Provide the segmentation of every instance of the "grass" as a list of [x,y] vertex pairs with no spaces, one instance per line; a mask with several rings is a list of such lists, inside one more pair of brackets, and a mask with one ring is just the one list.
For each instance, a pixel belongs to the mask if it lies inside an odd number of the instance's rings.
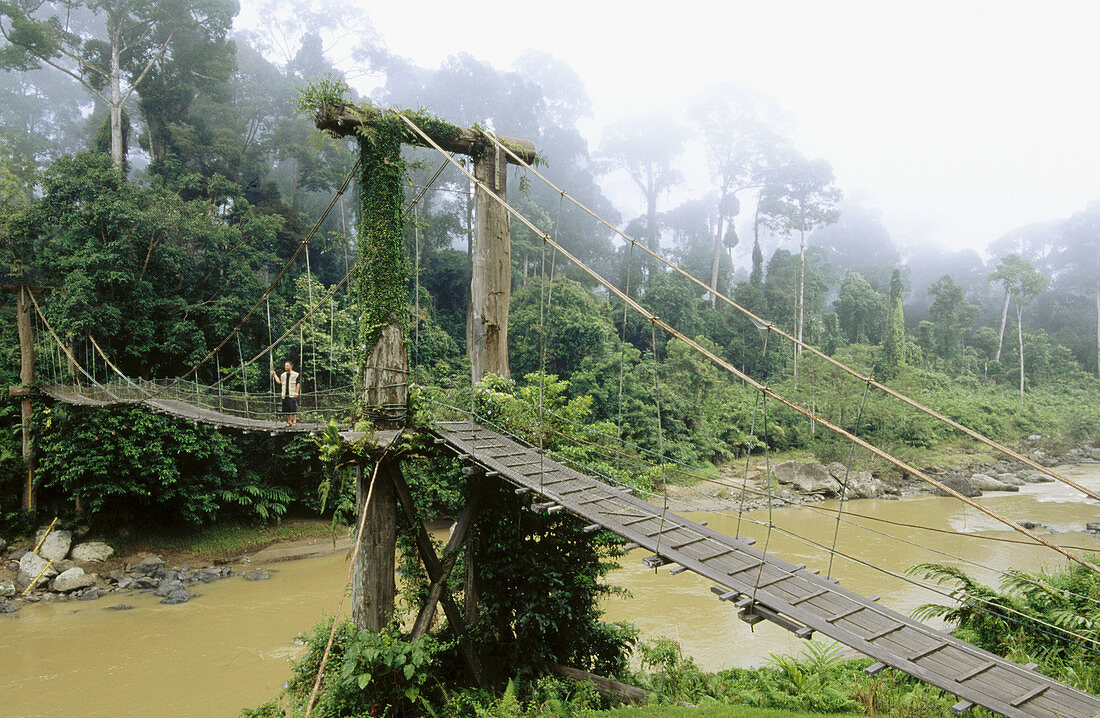
[[813,718],[826,715],[838,715],[760,708],[738,705],[712,705],[697,707],[673,706],[658,706],[624,707],[606,711],[594,712],[587,714],[593,718],[599,717],[606,718]]
[[[253,552],[275,543],[310,538],[332,537],[334,528],[329,520],[318,518],[292,518],[275,525],[233,524],[217,525],[195,531],[167,534],[138,534],[130,537],[120,548],[123,553],[135,553],[144,551],[161,554],[167,553],[189,558],[211,560]],[[346,527],[336,527],[336,537],[343,536]]]

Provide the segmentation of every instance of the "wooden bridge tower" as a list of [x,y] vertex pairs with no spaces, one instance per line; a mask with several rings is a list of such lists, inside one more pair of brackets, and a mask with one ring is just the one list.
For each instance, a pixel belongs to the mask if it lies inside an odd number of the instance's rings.
[[[467,319],[467,343],[474,386],[488,373],[510,378],[508,359],[508,315],[511,292],[511,244],[508,212],[478,184],[475,190],[475,207],[470,304]],[[360,627],[378,630],[386,626],[393,615],[396,521],[399,505],[416,528],[420,529],[397,461],[381,461],[366,519],[368,529],[359,551],[353,584],[353,616]],[[422,125],[427,135],[444,150],[473,158],[475,178],[503,199],[507,196],[507,165],[512,160],[478,130],[433,121]],[[392,325],[384,329],[365,371],[367,397],[387,397],[388,402],[405,403],[405,387],[396,392],[394,377],[407,376],[408,359],[401,329]],[[337,136],[361,137],[365,130],[378,129],[395,119],[393,114],[372,109],[337,105],[315,118],[318,127]],[[418,544],[432,583],[430,604],[418,619],[413,634],[426,632],[437,600],[441,603],[452,624],[462,624],[462,617],[443,589],[451,567],[437,557],[426,534],[422,532]],[[525,162],[534,162],[536,151],[531,141],[500,137]],[[463,515],[453,538],[460,540],[475,516],[471,505]],[[357,483],[358,506],[363,507],[369,478],[360,470]],[[404,142],[426,146],[425,142],[404,132]],[[469,591],[466,606],[468,616],[477,593]],[[477,673],[476,662],[468,655],[467,664]]]

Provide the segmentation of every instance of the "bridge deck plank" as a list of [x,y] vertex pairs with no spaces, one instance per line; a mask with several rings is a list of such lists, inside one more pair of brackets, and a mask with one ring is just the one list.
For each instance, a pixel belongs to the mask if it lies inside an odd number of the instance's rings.
[[[814,629],[873,658],[984,707],[1010,717],[1093,718],[1100,716],[1100,699],[977,648],[846,589],[825,578],[753,547],[749,540],[730,537],[669,512],[583,474],[493,430],[469,421],[439,424],[435,433],[452,449],[507,480],[565,508],[588,523],[598,524],[673,564],[677,564],[718,584],[728,590],[748,597],[745,610],[752,611],[751,599],[786,623]],[[540,470],[530,475],[492,457],[506,450],[510,461],[538,462]],[[474,444],[489,440],[505,446],[480,452]],[[861,609],[833,622],[829,618],[857,607]],[[955,678],[977,671],[971,678],[960,682]],[[989,662],[993,667],[978,671]],[[544,480],[553,472],[553,481]]]

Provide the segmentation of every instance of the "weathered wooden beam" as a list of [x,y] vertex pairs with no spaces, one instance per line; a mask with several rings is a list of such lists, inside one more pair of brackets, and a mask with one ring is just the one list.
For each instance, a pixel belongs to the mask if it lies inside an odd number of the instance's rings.
[[459,517],[443,551],[442,572],[439,580],[431,582],[427,599],[419,613],[409,639],[414,641],[424,635],[430,627],[434,617],[436,607],[451,575],[458,556],[458,549],[462,544],[480,506],[481,494],[474,492]]
[[585,671],[557,664],[550,664],[549,666],[552,672],[560,677],[571,679],[580,682],[587,682],[592,683],[600,694],[619,702],[630,704],[644,704],[652,693],[644,689],[617,681]]
[[[333,106],[328,112],[316,119],[317,128],[339,136],[358,136],[360,127],[380,122],[394,111],[368,107],[363,108],[342,104]],[[472,156],[484,155],[492,144],[479,130],[451,125],[437,128],[437,123],[418,122],[416,117],[412,120],[446,151]],[[524,162],[531,163],[536,160],[536,148],[532,141],[497,135],[497,139],[514,151]],[[404,140],[409,144],[424,146],[423,140],[417,136],[407,132]],[[511,156],[507,156],[503,161],[515,163]]]
[[[444,584],[445,580],[442,565],[436,553],[430,537],[417,514],[411,493],[399,469],[395,467],[394,471],[389,474],[389,483],[399,499],[399,505],[406,519],[414,531],[418,550],[431,582]],[[459,640],[459,647],[465,666],[471,677],[479,686],[484,686],[484,681],[481,666],[466,635],[465,622],[451,596],[445,591],[440,591],[439,600],[443,607],[446,616]]]
[[395,583],[394,579],[396,547],[396,497],[389,475],[398,469],[394,462],[387,460],[379,468],[372,492],[369,506],[364,506],[369,488],[369,475],[365,473],[362,465],[357,466],[356,488],[358,513],[367,512],[364,531],[353,570],[352,597],[353,601],[352,614],[356,625],[363,630],[382,631],[387,627],[394,611]]

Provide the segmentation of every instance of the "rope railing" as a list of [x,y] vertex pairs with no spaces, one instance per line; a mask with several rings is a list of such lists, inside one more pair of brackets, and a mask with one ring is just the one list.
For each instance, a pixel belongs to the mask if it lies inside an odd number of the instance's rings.
[[[172,411],[174,402],[209,412],[253,421],[278,422],[287,414],[280,408],[280,396],[272,394],[260,394],[231,391],[189,380],[165,379],[135,379],[121,377],[110,381],[78,385],[74,383],[48,384],[43,388],[58,400],[79,404],[113,405],[142,404],[186,418],[190,416],[186,410]],[[307,423],[347,419],[358,408],[351,386],[300,394],[298,401],[298,413],[301,421]]]

